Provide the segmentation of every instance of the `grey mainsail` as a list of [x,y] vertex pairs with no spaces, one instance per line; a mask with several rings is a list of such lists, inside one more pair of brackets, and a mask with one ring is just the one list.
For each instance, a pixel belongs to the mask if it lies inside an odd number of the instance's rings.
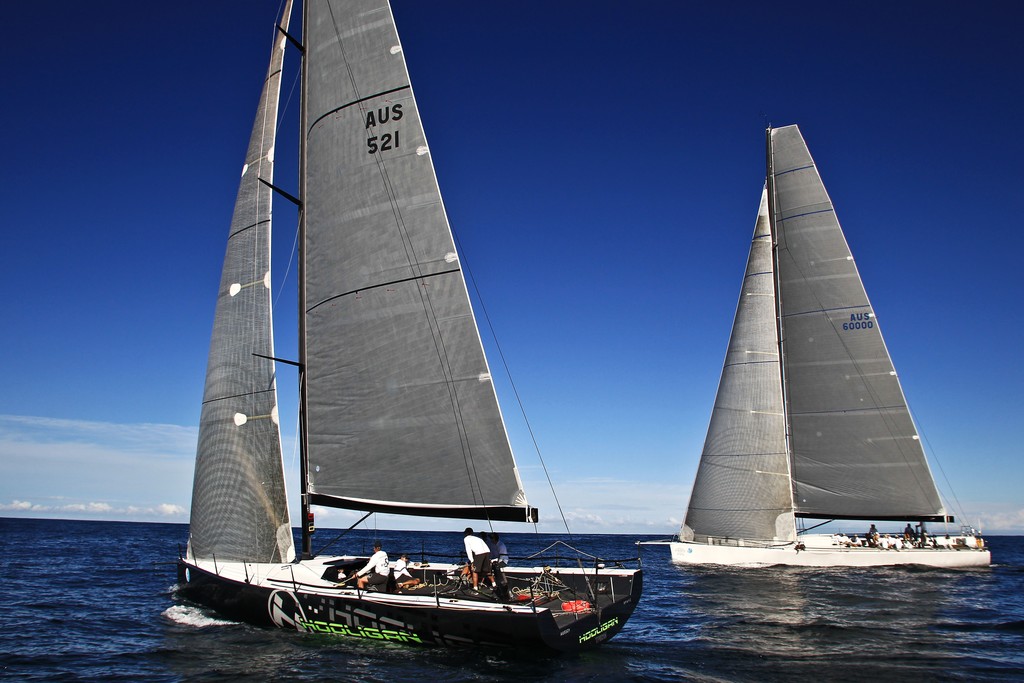
[[797,126],[770,130],[770,184],[776,234],[784,366],[792,459],[795,504],[799,514],[818,517],[891,518],[942,517],[944,510],[875,314],[825,188]]
[[727,352],[713,411],[685,521],[680,536],[682,540],[706,541],[707,536],[778,541],[795,540],[795,526],[789,480],[789,466],[786,448],[776,315],[772,238],[768,217],[767,189],[762,197]]
[[393,18],[386,0],[315,0],[307,3],[305,21],[303,220],[303,349],[309,501],[316,504],[405,514],[527,520],[536,512],[526,504],[436,179]]
[[[200,423],[190,520],[189,555],[195,558],[228,561],[269,562],[291,561],[295,555],[286,496],[277,409],[277,395],[273,361],[260,356],[273,356],[270,277],[271,190],[259,180],[273,180],[273,156],[285,38],[275,32],[272,54],[245,160],[230,229],[214,321]],[[287,1],[281,28],[287,29],[291,0]]]

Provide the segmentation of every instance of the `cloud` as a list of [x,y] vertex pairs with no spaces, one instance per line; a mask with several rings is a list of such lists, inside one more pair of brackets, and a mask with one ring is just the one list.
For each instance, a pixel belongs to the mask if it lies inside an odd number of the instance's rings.
[[156,454],[173,457],[193,457],[198,433],[197,428],[174,425],[149,423],[125,424],[30,416],[0,415],[0,443],[26,445],[58,445],[75,444],[90,445],[101,444],[119,452]]
[[145,521],[150,520],[187,522],[186,506],[190,496],[197,428],[163,424],[123,424],[27,416],[0,415],[0,499],[13,501],[0,504],[0,511],[17,515]]
[[[178,505],[165,503],[152,506],[116,506],[106,502],[99,501],[59,504],[37,503],[17,499],[9,503],[0,503],[0,512],[30,513],[34,516],[50,517],[63,515],[107,519],[120,519],[126,516],[139,521],[160,518],[179,518],[185,516],[186,510]],[[185,521],[182,519],[170,519],[169,521]]]
[[[123,424],[0,414],[0,502],[0,513],[9,516],[36,516],[141,521],[187,522],[198,428],[149,423]],[[541,510],[540,532],[564,533],[563,517],[572,533],[635,533],[670,536],[678,531],[688,501],[691,478],[674,476],[655,482],[619,477],[556,478],[557,503],[541,470],[521,469],[530,503]],[[1024,509],[1017,503],[967,503],[957,519],[980,528],[986,534],[1024,534]],[[364,522],[379,528],[449,530],[461,524],[452,520],[379,515]],[[315,508],[318,527],[345,528],[360,519],[362,512]],[[293,523],[300,524],[296,491],[289,492]],[[293,484],[297,478],[297,464],[286,461],[287,479]],[[513,532],[522,525],[504,527]]]
[[979,511],[970,517],[965,523],[977,524],[984,533],[991,534],[1019,534],[1024,533],[1024,508],[1007,505],[975,504],[972,508]]
[[564,531],[563,516],[572,533],[634,533],[671,535],[677,532],[689,495],[689,486],[681,483],[662,483],[623,478],[587,477],[562,484],[557,487],[557,500],[549,493],[546,482],[525,482],[531,494],[531,503],[541,509],[542,522],[539,526],[541,531],[556,533]]
[[[539,508],[541,518],[536,529],[542,533],[565,533],[567,524],[571,533],[630,533],[670,537],[678,531],[688,496],[688,486],[609,478],[584,478],[558,488],[558,503],[551,495],[546,482],[525,480],[524,484],[531,494],[530,504]],[[411,517],[379,514],[362,524],[371,528],[390,529],[457,531],[468,525],[483,528],[486,522]],[[318,528],[346,528],[363,516],[362,512],[313,506]],[[495,528],[506,531],[526,531],[532,528],[526,525],[496,523]],[[297,522],[298,509],[292,506],[293,522]]]

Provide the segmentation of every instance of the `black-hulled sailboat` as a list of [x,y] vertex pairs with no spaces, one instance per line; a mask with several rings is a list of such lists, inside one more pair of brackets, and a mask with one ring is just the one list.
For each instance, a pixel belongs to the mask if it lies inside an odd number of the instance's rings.
[[435,176],[388,0],[308,0],[304,6],[300,169],[299,348],[302,549],[297,557],[290,525],[279,431],[270,290],[270,226],[277,112],[284,52],[293,39],[288,33],[289,0],[277,33],[236,200],[217,303],[201,417],[188,545],[179,562],[179,594],[236,618],[303,631],[435,645],[469,644],[578,650],[604,643],[622,628],[641,596],[642,572],[595,562],[569,567],[506,567],[507,593],[501,597],[461,586],[455,564],[431,564],[413,569],[421,585],[401,592],[367,591],[343,580],[346,570],[363,566],[367,557],[311,555],[312,505],[408,515],[493,521],[536,522],[537,510],[528,504],[514,460]]
[[[927,565],[941,567],[988,566],[991,557],[981,538],[969,528],[928,536],[927,522],[953,522],[942,503],[874,312],[829,197],[799,129],[795,125],[767,130],[767,176],[720,383],[686,516],[677,541],[670,543],[673,562],[688,564],[836,566]],[[909,523],[894,536],[861,539],[861,535],[797,533],[800,519],[894,521]]]

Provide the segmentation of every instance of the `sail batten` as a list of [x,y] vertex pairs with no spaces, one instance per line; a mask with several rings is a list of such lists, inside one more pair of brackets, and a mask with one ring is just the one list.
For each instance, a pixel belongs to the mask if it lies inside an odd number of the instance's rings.
[[538,521],[538,509],[525,505],[506,505],[502,506],[425,504],[415,505],[399,501],[376,500],[344,497],[311,493],[310,498],[311,503],[327,507],[412,516],[534,523]]

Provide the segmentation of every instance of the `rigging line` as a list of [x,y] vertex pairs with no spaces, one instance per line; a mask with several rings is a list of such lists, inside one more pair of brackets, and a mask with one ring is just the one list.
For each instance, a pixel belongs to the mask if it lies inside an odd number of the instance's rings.
[[[374,512],[367,512],[364,516],[351,525],[321,547],[320,549],[313,553],[314,557],[322,555],[324,551],[350,532],[357,526],[369,517]],[[374,537],[376,540],[376,531]]]
[[[941,472],[958,511],[962,519],[966,520],[967,518],[965,511],[957,497],[956,492],[946,473],[931,444],[926,435],[924,438],[928,445],[928,450],[931,451],[936,464]],[[914,422],[919,423],[916,413],[911,411]],[[911,409],[908,402],[908,410]]]
[[342,55],[342,61],[345,67],[349,82],[356,99],[329,111],[325,113],[307,126],[307,130],[302,133],[308,137],[308,132],[314,128],[319,121],[336,112],[354,105],[362,105],[367,100],[411,88],[409,84],[393,88],[367,96],[361,96],[360,92],[349,61],[340,29],[332,8],[328,2],[328,8],[337,43]]
[[297,88],[300,86],[301,82],[298,72],[293,78],[291,87],[285,100],[284,106],[280,109],[278,117],[278,125],[279,129],[283,123],[286,115],[290,110],[290,107]]
[[[467,262],[463,266],[463,270],[472,284],[488,327],[501,360],[517,403],[529,433],[539,460],[541,464],[564,526],[571,541],[572,533],[570,529],[549,472],[544,461],[537,439],[526,413],[524,405],[514,381],[512,375],[495,330],[472,272]],[[461,246],[453,230],[453,236],[456,240],[457,248],[462,252]],[[537,527],[535,522],[535,531]]]
[[[284,292],[285,286],[293,266],[297,261],[297,249],[299,238],[299,229],[298,222],[296,221],[292,246],[286,266],[284,274],[280,281],[277,294],[274,298],[273,303],[273,308],[277,308],[280,298]],[[300,82],[299,76],[297,73],[293,80],[292,85],[284,105],[279,111],[277,125],[279,130],[281,128],[293,98],[296,88]]]
[[283,24],[287,26],[290,24],[290,16],[284,16],[284,9],[286,4],[289,4],[289,0],[280,0],[275,17],[276,16],[279,21],[275,23],[273,34],[274,34],[273,45],[276,45],[278,35],[283,30],[279,28],[278,24]]
[[[488,501],[484,497],[479,474],[476,469],[465,419],[462,409],[450,356],[440,326],[432,297],[425,286],[420,286],[417,290],[451,403],[453,415],[456,422],[467,475],[474,500],[486,509]],[[409,268],[421,278],[425,277],[412,237],[397,199],[397,195],[381,150],[372,155],[390,204]],[[438,186],[438,198],[446,226],[451,233]],[[366,110],[363,103],[368,97],[360,101],[359,109],[365,114]],[[418,116],[418,110],[413,97],[413,107]]]
[[[484,498],[479,474],[476,470],[471,447],[468,440],[469,436],[459,398],[455,377],[447,347],[444,340],[432,298],[427,287],[419,286],[417,291],[451,403],[453,415],[458,426],[458,431],[466,472],[471,484],[470,489],[475,501],[486,508],[487,502]],[[412,238],[397,200],[397,195],[381,152],[377,152],[373,156],[390,203],[395,222],[410,269],[420,277],[408,279],[425,279],[419,259]],[[442,215],[446,216],[441,202]],[[450,272],[455,272],[460,269],[454,269]]]
[[298,225],[296,224],[291,250],[284,274],[280,282],[277,294],[273,301],[273,307],[276,308],[285,288],[285,284],[291,271],[293,263],[297,262],[297,248],[299,236]]
[[[467,476],[470,481],[470,490],[475,501],[486,509],[488,502],[484,496],[479,473],[476,469],[472,446],[469,442],[469,434],[459,395],[450,355],[441,330],[433,299],[426,287],[419,287],[418,293],[451,402],[452,412],[456,423]],[[406,262],[413,272],[424,277],[421,263],[405,218],[397,201],[397,195],[381,150],[372,155],[385,188],[406,257]],[[436,174],[433,174],[438,193],[438,200],[445,223],[454,242],[454,237],[436,181]],[[360,110],[365,114],[364,102],[370,98],[364,98],[358,102]],[[419,121],[419,113],[413,96],[413,108]],[[406,88],[397,88],[380,94],[389,94]],[[426,138],[420,121],[420,130]],[[428,160],[433,171],[432,158]],[[467,295],[467,304],[471,307]]]

